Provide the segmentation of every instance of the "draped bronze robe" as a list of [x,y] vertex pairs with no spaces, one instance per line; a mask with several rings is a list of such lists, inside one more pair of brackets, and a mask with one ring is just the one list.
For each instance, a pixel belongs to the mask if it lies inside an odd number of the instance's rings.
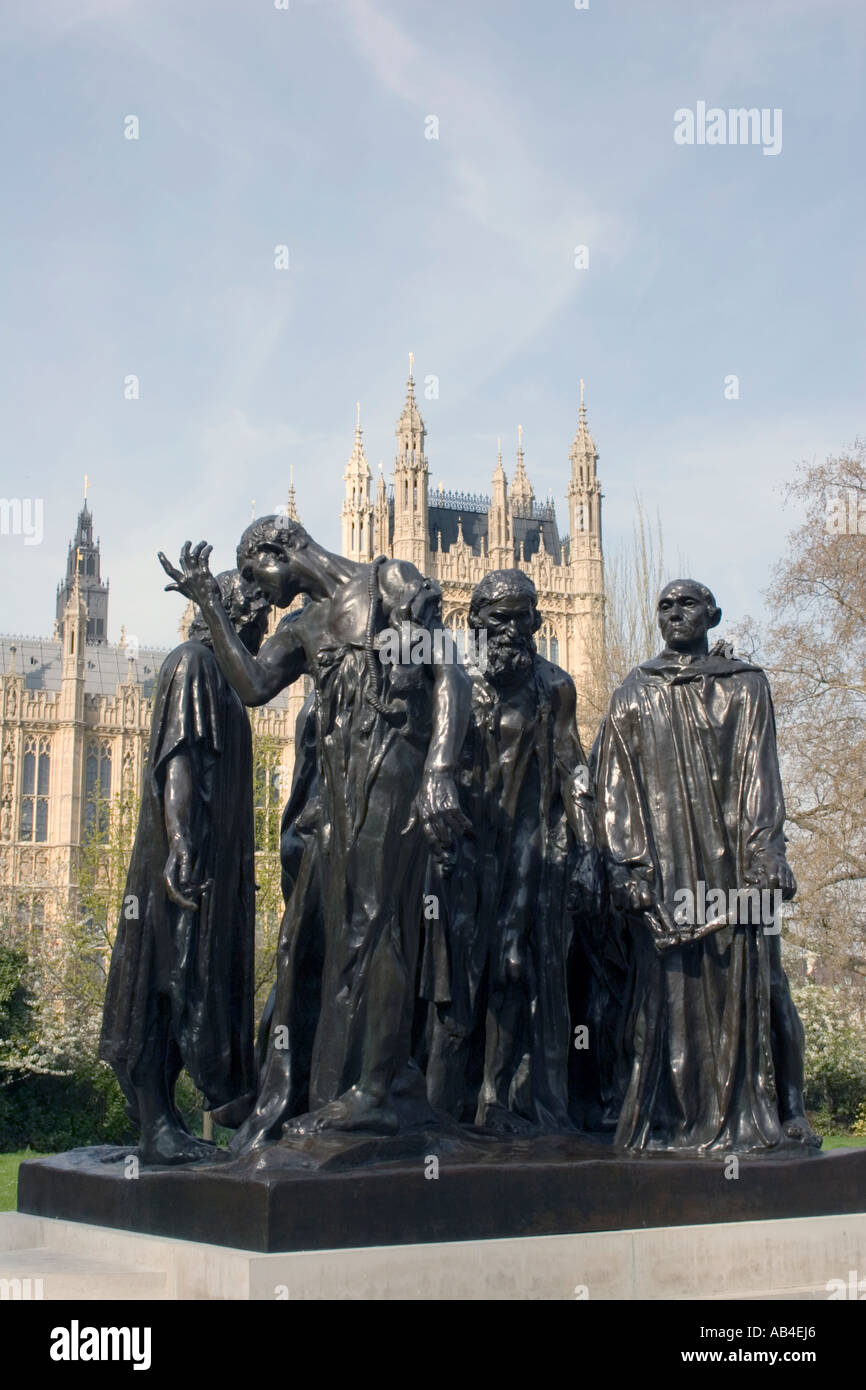
[[[159,1009],[170,1012],[170,1040],[210,1108],[227,1104],[255,1090],[253,1038],[254,873],[251,733],[245,708],[222,674],[210,648],[191,640],[176,648],[164,661],[157,679],[138,827],[126,883],[124,904],[137,903],[137,915],[128,916],[129,906],[122,908],[109,970],[99,1056],[113,1065],[128,1097],[153,1046]],[[189,758],[193,788],[190,832],[194,884],[212,883],[200,910],[189,911],[169,901],[162,878],[169,852],[163,803],[167,763],[178,753]]]
[[567,967],[574,926],[567,902],[577,847],[565,813],[565,798],[571,795],[571,767],[561,767],[556,748],[553,685],[558,669],[538,655],[534,660],[535,714],[503,759],[498,737],[501,703],[480,672],[473,676],[472,720],[463,751],[463,805],[474,832],[458,844],[453,871],[444,879],[432,864],[428,888],[441,903],[441,920],[427,922],[421,977],[421,997],[431,1001],[429,1020],[428,1094],[433,1104],[460,1117],[475,1110],[480,1078],[470,1079],[470,1050],[492,1020],[485,1020],[482,1000],[489,984],[519,970],[524,1000],[510,1067],[509,1108],[544,1132],[573,1130],[568,1101],[568,1056],[571,1039]]
[[[276,960],[277,976],[268,1039],[263,1047],[258,1099],[250,1119],[235,1136],[231,1151],[240,1154],[264,1141],[279,1140],[286,1121],[336,1099],[359,1082],[367,1058],[391,1059],[397,1075],[408,1064],[427,846],[414,805],[420,784],[432,727],[432,676],[424,665],[383,665],[381,696],[403,702],[405,718],[392,724],[367,703],[372,674],[362,645],[322,646],[316,654],[314,724],[304,723],[302,738],[315,736],[316,763],[308,762],[308,775],[292,789],[292,813],[299,812],[305,794],[317,799],[313,830],[307,834],[281,927]],[[421,625],[438,625],[439,594],[418,583],[407,585],[404,602]],[[283,824],[283,849],[288,853],[297,824],[288,817]],[[388,627],[380,616],[379,633]]]
[[[748,870],[783,857],[785,810],[777,757],[773,706],[764,672],[741,661],[712,656],[684,665],[663,655],[636,668],[614,694],[599,738],[597,782],[600,841],[611,872],[627,870],[647,879],[664,918],[675,919],[678,890],[742,889]],[[778,942],[759,924],[726,925],[697,941],[657,951],[644,918],[629,916],[634,957],[634,987],[626,1036],[632,1040],[630,1077],[615,1142],[630,1149],[745,1150],[776,1145],[781,1137],[771,1037],[771,969]]]

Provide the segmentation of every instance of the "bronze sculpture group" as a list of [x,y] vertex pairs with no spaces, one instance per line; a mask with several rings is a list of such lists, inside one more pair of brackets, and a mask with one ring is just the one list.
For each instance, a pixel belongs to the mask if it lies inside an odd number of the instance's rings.
[[[410,1124],[444,1122],[489,1137],[566,1134],[607,1127],[622,1154],[659,1150],[698,1155],[817,1148],[802,1099],[803,1034],[780,961],[778,908],[796,889],[785,855],[784,810],[769,686],[762,670],[707,642],[721,615],[710,590],[687,579],[666,586],[657,605],[664,650],[635,669],[613,695],[589,761],[579,742],[573,681],[534,647],[540,621],[534,585],[520,569],[489,572],[472,593],[468,625],[487,639],[464,664],[442,624],[440,589],[408,562],[383,558],[364,565],[325,551],[293,520],[269,515],[247,527],[238,545],[238,570],[213,578],[206,544],[183,546],[179,570],[159,556],[174,588],[198,606],[189,639],[167,658],[160,673],[139,828],[126,890],[143,904],[137,921],[121,921],[110,967],[101,1055],[114,1066],[141,1134],[140,1157],[151,1164],[213,1161],[215,1149],[189,1134],[174,1103],[174,1083],[185,1065],[218,1121],[234,1129],[234,1157],[327,1134],[394,1135]],[[252,966],[255,917],[250,737],[244,706],[264,704],[304,675],[314,686],[298,722],[295,775],[280,835],[285,902],[273,988],[253,1046]],[[287,608],[304,596],[262,643],[270,607]]]

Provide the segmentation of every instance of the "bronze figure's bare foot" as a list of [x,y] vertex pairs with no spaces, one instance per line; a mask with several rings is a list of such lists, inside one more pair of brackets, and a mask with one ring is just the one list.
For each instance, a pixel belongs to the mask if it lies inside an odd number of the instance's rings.
[[269,1125],[260,1122],[259,1117],[251,1116],[236,1132],[229,1141],[228,1150],[230,1154],[235,1157],[245,1156],[266,1147],[274,1141],[272,1129]]
[[783,1132],[786,1138],[802,1144],[806,1147],[821,1149],[823,1140],[821,1136],[817,1135],[808,1121],[804,1116],[794,1116],[785,1122],[783,1126]]
[[494,1103],[484,1106],[479,1106],[479,1112],[476,1124],[497,1134],[516,1136],[524,1136],[534,1134],[537,1128],[528,1120],[499,1103]]
[[166,1123],[157,1125],[148,1135],[143,1136],[139,1147],[138,1154],[142,1162],[148,1164],[170,1165],[197,1162],[213,1162],[219,1157],[219,1151],[214,1144],[199,1139],[176,1126]]
[[387,1104],[375,1102],[369,1095],[355,1086],[339,1097],[314,1111],[290,1121],[284,1128],[285,1135],[306,1135],[328,1131],[351,1132],[367,1132],[390,1135],[398,1132],[398,1118],[393,1108]]

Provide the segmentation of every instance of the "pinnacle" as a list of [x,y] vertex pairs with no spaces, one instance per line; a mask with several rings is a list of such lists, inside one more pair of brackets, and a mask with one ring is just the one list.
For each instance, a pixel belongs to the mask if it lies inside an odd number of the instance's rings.
[[396,432],[398,437],[407,432],[424,434],[426,432],[423,420],[418,409],[414,393],[413,354],[410,353],[410,364],[406,401],[401,415],[398,421]]
[[597,451],[587,424],[586,409],[584,401],[584,383],[581,378],[580,390],[579,423],[571,449],[571,457],[597,458]]

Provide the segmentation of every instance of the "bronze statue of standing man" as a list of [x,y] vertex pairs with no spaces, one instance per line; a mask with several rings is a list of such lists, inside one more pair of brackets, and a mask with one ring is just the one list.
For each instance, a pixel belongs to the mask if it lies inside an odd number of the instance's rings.
[[[630,1075],[615,1142],[628,1150],[671,1150],[691,1152],[760,1151],[785,1143],[819,1145],[804,1115],[802,1091],[803,1035],[781,963],[777,906],[794,895],[795,882],[785,854],[785,813],[769,684],[761,669],[708,646],[707,635],[722,615],[709,588],[692,580],[677,580],[661,591],[657,613],[665,650],[634,669],[613,695],[598,741],[597,787],[599,826],[614,906],[626,915],[634,958],[634,990],[628,1020]],[[720,911],[704,912],[706,901],[724,904]]]
[[[184,1065],[219,1122],[235,1126],[248,1114],[255,1096],[255,1065],[253,1048],[254,840],[251,734],[246,710],[215,660],[207,625],[196,615],[186,640],[164,659],[156,685],[138,829],[127,876],[124,903],[110,963],[99,1056],[113,1066],[127,1100],[128,1114],[141,1127],[140,1155],[146,1163],[169,1164],[215,1158],[215,1148],[190,1134],[174,1104],[174,1087]],[[259,590],[233,570],[220,575],[214,586],[234,641],[252,658],[265,634],[270,606]]]
[[[180,572],[163,562],[179,590],[198,603],[209,626],[220,667],[246,705],[263,704],[305,674],[315,683],[319,802],[316,834],[306,851],[281,929],[273,1019],[256,1109],[234,1140],[234,1152],[245,1152],[279,1138],[288,1121],[295,1134],[329,1130],[392,1133],[400,1126],[391,1087],[408,1067],[426,850],[444,855],[468,825],[460,807],[454,775],[468,720],[470,683],[442,639],[440,590],[410,563],[383,558],[365,565],[324,550],[294,520],[269,515],[248,526],[238,546],[238,565],[278,607],[287,607],[299,593],[308,596],[303,611],[282,622],[256,659],[243,647],[227,618],[207,566],[209,546],[183,547]],[[399,666],[381,661],[382,637],[405,623],[428,634],[428,659]],[[318,919],[324,935],[315,990],[299,964]],[[316,876],[322,893],[322,911],[305,912],[305,894]]]
[[[474,832],[459,845],[453,870],[437,889],[443,904],[442,930],[431,927],[421,989],[432,1002],[429,1022],[428,1095],[433,1105],[499,1133],[569,1130],[568,1059],[572,1035],[568,996],[568,965],[575,925],[573,911],[598,912],[599,889],[593,805],[585,758],[577,730],[575,684],[564,670],[537,654],[534,635],[541,623],[533,581],[519,569],[491,571],[473,590],[469,611],[469,629],[486,634],[486,658],[469,667],[472,680],[472,717],[463,757],[464,801]],[[471,1083],[473,1051],[480,1057],[480,1082]]]

